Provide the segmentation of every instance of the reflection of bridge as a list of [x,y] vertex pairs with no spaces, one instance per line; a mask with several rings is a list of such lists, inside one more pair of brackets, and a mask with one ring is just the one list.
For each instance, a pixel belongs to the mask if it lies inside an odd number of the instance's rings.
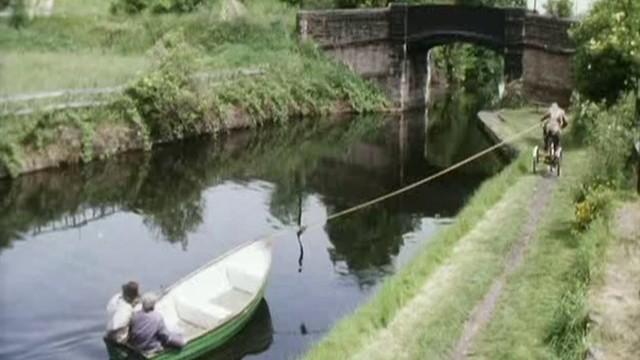
[[491,48],[502,54],[505,60],[504,70],[507,79],[523,79],[526,94],[534,99],[544,101],[558,98],[561,102],[568,101],[571,91],[571,57],[573,46],[567,34],[571,21],[537,15],[520,8],[498,8],[434,5],[409,5],[401,3],[392,3],[388,8],[376,9],[301,11],[298,16],[298,26],[302,38],[314,40],[331,55],[343,62],[365,77],[378,81],[401,109],[424,106],[427,69],[426,54],[432,47],[459,41],[468,42]]
[[75,213],[64,215],[60,218],[42,225],[34,226],[31,231],[32,236],[55,232],[67,230],[76,228],[80,228],[88,224],[108,217],[115,214],[121,210],[121,206],[111,205],[95,208],[93,207],[81,210]]

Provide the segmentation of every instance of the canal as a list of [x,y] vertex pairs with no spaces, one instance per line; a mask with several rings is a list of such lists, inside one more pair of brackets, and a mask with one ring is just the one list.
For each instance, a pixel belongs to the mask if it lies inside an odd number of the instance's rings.
[[[414,182],[491,145],[477,126],[474,102],[450,97],[433,103],[427,111],[398,115],[379,115],[345,119],[312,119],[280,127],[241,132],[164,146],[149,154],[129,154],[84,166],[37,173],[9,181],[0,181],[0,359],[106,359],[103,337],[106,303],[125,281],[136,279],[145,291],[167,286],[194,269],[239,244],[297,224],[321,222],[327,215]],[[301,355],[340,319],[366,301],[378,288],[385,277],[397,271],[440,230],[450,223],[480,183],[501,168],[500,158],[490,156],[406,194],[303,233],[298,240],[294,230],[275,241],[273,267],[264,302],[248,327],[227,345],[204,359],[285,359]]]

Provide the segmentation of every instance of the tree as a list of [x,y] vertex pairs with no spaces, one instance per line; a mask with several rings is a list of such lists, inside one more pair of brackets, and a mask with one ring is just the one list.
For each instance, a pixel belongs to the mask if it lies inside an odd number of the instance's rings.
[[593,100],[605,100],[609,103],[613,103],[622,94],[627,91],[638,90],[638,79],[640,79],[640,2],[636,0],[601,0],[595,4],[589,15],[570,32],[577,45],[574,74],[577,88],[582,94]]
[[548,0],[545,6],[546,11],[551,15],[564,18],[572,16],[573,0]]
[[25,4],[25,0],[14,0],[10,2],[11,16],[9,20],[10,25],[15,28],[18,29],[27,25],[29,21],[29,17],[27,11],[27,5]]

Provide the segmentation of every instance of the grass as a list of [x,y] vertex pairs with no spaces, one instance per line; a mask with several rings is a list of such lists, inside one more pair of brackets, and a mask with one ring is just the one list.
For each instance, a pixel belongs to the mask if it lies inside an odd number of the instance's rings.
[[133,16],[108,14],[108,1],[56,0],[53,16],[46,18],[37,18],[26,27],[19,30],[11,28],[5,20],[0,20],[0,80],[0,94],[13,94],[28,91],[74,87],[111,85],[127,79],[146,65],[145,55],[159,39],[171,30],[182,29],[190,44],[202,50],[200,59],[205,71],[262,65],[278,65],[291,62],[299,62],[302,56],[294,32],[295,9],[275,0],[248,2],[247,16],[233,21],[222,20],[220,14],[223,0],[213,1],[193,13],[180,15],[172,14],[157,15],[145,14]]
[[[603,271],[603,280],[594,282],[589,291],[589,310],[595,321],[589,329],[588,337],[590,346],[599,349],[603,357],[609,359],[640,359],[640,349],[637,345],[640,340],[640,330],[637,325],[637,320],[640,313],[640,299],[638,295],[638,287],[634,286],[640,276],[640,264],[637,260],[640,252],[640,198],[636,194],[616,204],[611,230],[612,234],[606,256],[606,271]],[[608,232],[599,230],[604,227],[597,223],[594,231],[588,232],[594,237],[608,236]]]
[[[68,114],[51,115],[44,110],[25,119],[0,119],[0,130],[9,135],[0,138],[0,169],[3,161],[13,175],[32,170],[28,164],[43,163],[32,159],[40,157],[49,166],[69,160],[62,156],[51,162],[51,146],[60,154],[67,153],[63,144],[50,134],[82,134],[81,139],[69,138],[66,143],[84,143],[82,161],[88,161],[99,155],[93,151],[94,145],[112,139],[128,143],[144,138],[145,149],[150,142],[164,142],[225,129],[228,120],[256,126],[268,122],[284,123],[298,116],[324,114],[339,111],[367,112],[385,109],[388,103],[378,88],[363,80],[344,67],[331,61],[312,45],[299,43],[294,33],[295,9],[277,0],[249,2],[246,17],[223,21],[220,14],[223,0],[214,1],[190,14],[140,15],[132,16],[103,13],[104,7],[97,1],[82,2],[68,0],[49,18],[37,18],[26,28],[16,31],[0,21],[0,47],[4,50],[0,58],[0,95],[84,87],[99,87],[126,83],[128,89],[104,110],[88,111],[65,110]],[[212,84],[193,76],[200,72],[212,73],[246,67],[263,69],[266,73],[255,77],[240,77]],[[3,106],[3,111],[50,105],[52,100],[39,100],[26,104]],[[95,130],[111,122],[121,135],[128,133],[134,140],[121,136],[113,139],[111,132]],[[91,96],[69,95],[52,101],[70,102],[92,100]],[[177,59],[167,60],[166,54],[172,54]]]
[[573,280],[567,275],[574,265],[579,247],[577,240],[572,234],[571,225],[574,214],[573,203],[574,185],[580,182],[583,174],[581,170],[586,160],[584,151],[567,152],[564,162],[564,175],[557,180],[559,184],[548,207],[549,212],[538,231],[538,235],[521,268],[509,278],[493,319],[484,333],[478,340],[474,352],[479,358],[494,359],[529,359],[552,358],[558,356],[547,341],[557,308],[569,283]]
[[[501,174],[484,184],[460,215],[456,223],[423,249],[409,266],[388,281],[371,301],[340,322],[328,336],[307,354],[307,359],[342,358],[385,358],[446,358],[458,338],[469,313],[485,294],[492,280],[499,274],[506,251],[514,240],[520,227],[534,177],[524,173],[529,169],[530,153],[523,151],[516,162]],[[563,163],[563,176],[559,178],[552,197],[521,267],[509,276],[492,319],[472,345],[473,358],[492,359],[580,359],[584,357],[588,335],[587,318],[587,291],[593,280],[599,277],[604,252],[610,235],[608,223],[609,212],[604,211],[583,231],[577,231],[574,222],[575,200],[581,184],[590,180],[589,153],[586,148],[574,146],[566,140],[567,151]],[[538,122],[539,114],[531,109],[503,111],[504,121],[493,130],[501,136],[510,136]],[[535,131],[518,143],[521,151],[537,143],[539,132]],[[512,207],[509,216],[496,216],[496,203]],[[485,215],[495,220],[493,227],[481,220]],[[418,292],[423,286],[428,296],[421,300]],[[505,192],[504,200],[498,202]],[[442,276],[443,271],[451,274]]]
[[[378,294],[368,303],[361,307],[353,314],[338,323],[325,339],[311,349],[306,356],[307,359],[345,359],[361,350],[377,332],[387,326],[399,310],[415,296],[423,285],[450,257],[455,247],[464,236],[468,234],[492,207],[502,198],[504,193],[518,181],[527,168],[527,159],[524,155],[517,161],[510,165],[498,175],[484,183],[474,195],[457,219],[455,223],[438,235],[399,273],[385,282]],[[470,281],[467,285],[472,285],[477,296],[478,290],[487,286],[487,276],[492,275],[491,271],[478,275],[478,282]],[[451,339],[434,334],[433,342],[441,342],[443,349]],[[449,328],[443,323],[442,330],[444,335],[459,332],[460,329]],[[469,303],[452,304],[452,308],[459,306],[464,309],[468,309]],[[503,249],[503,244],[498,243],[493,251]],[[454,317],[461,314],[449,314]]]
[[358,359],[386,359],[447,358],[461,334],[466,320],[476,304],[482,299],[494,280],[504,269],[504,260],[515,242],[519,239],[523,222],[527,217],[527,203],[534,189],[535,177],[527,175],[511,187],[500,202],[489,210],[481,221],[466,235],[459,241],[442,270],[429,277],[419,295],[402,311],[406,316],[399,315],[387,330],[389,336],[374,339],[363,353],[359,354]]
[[124,84],[134,78],[136,74],[148,68],[148,59],[139,55],[125,55],[103,54],[93,52],[73,53],[47,52],[28,52],[12,52],[2,56],[0,68],[0,96],[9,94],[32,93],[74,88],[105,87]]

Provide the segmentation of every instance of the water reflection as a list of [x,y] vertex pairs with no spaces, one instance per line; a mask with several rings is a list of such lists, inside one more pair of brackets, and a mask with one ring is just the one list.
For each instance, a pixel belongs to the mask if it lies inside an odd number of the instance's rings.
[[247,325],[235,336],[228,342],[221,347],[212,352],[201,357],[200,360],[239,360],[249,355],[254,355],[266,351],[271,345],[273,341],[273,329],[270,311],[266,300],[262,300],[257,309],[254,315]]
[[[101,340],[105,302],[120,284],[133,276],[148,290],[169,284],[206,261],[243,242],[283,228],[293,230],[276,244],[273,271],[267,291],[274,331],[272,347],[255,357],[279,359],[297,356],[321,336],[322,332],[368,297],[383,276],[397,270],[410,256],[459,210],[478,185],[501,162],[489,157],[474,165],[479,172],[460,170],[411,192],[317,228],[296,235],[296,225],[322,222],[328,215],[393,190],[432,174],[462,156],[488,143],[454,102],[431,109],[427,119],[423,113],[358,118],[349,120],[310,120],[262,131],[248,131],[212,139],[198,139],[158,148],[151,154],[130,154],[83,166],[25,176],[11,181],[0,181],[0,359],[25,357],[38,359],[97,358],[105,356]],[[243,344],[216,358],[243,357],[253,345]],[[44,292],[48,302],[38,301]]]
[[[429,162],[435,166],[444,167],[464,159],[491,146],[490,142],[483,136],[479,136],[477,119],[474,115],[483,108],[485,102],[477,97],[471,96],[463,90],[458,90],[440,97],[428,107],[428,118],[427,137],[425,151],[425,156]],[[465,166],[462,171],[474,173],[495,173],[506,160],[493,155],[484,158],[478,162],[472,162]]]

